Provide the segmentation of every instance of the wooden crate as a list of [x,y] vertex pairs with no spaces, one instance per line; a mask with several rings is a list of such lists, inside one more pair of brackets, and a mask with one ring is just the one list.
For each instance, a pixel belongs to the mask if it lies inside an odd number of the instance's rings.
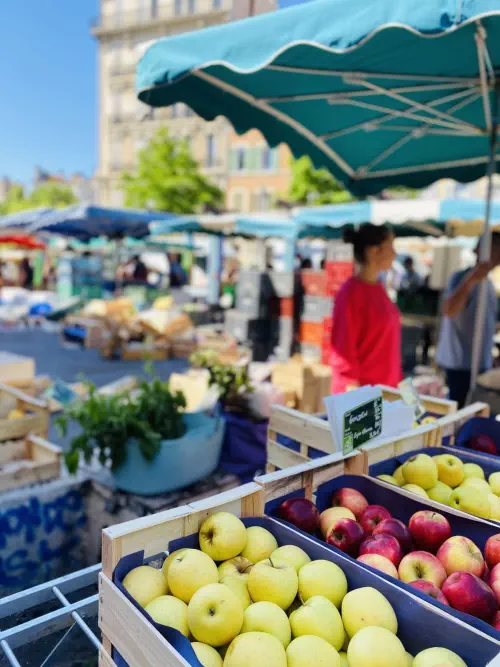
[[61,470],[62,449],[38,436],[30,435],[24,439],[5,442],[0,445],[0,493],[16,488],[40,482],[58,478]]
[[[442,416],[452,414],[457,412],[457,403],[451,400],[439,398],[431,396],[420,396],[422,402],[427,412],[433,415]],[[382,391],[383,398],[388,401],[394,401],[399,400],[402,398],[399,390],[383,385],[379,385]]]
[[0,351],[0,382],[12,386],[21,387],[34,379],[35,375],[35,362],[33,358],[22,356],[5,351]]
[[48,404],[30,396],[12,387],[0,384],[0,404],[4,401],[12,404],[14,408],[24,411],[25,415],[19,418],[10,420],[6,418],[0,419],[0,442],[8,441],[22,438],[30,434],[38,435],[47,438],[49,426],[49,413]]
[[446,415],[438,420],[439,426],[441,430],[441,439],[445,444],[450,445],[455,444],[456,435],[462,426],[469,420],[475,417],[489,417],[491,411],[489,405],[481,402],[477,402],[453,413]]
[[112,582],[114,569],[122,557],[143,550],[145,559],[165,554],[170,541],[196,533],[207,516],[215,510],[230,512],[241,518],[264,515],[263,488],[253,482],[210,498],[153,515],[108,528],[103,531],[102,558],[103,569],[99,581],[99,624],[103,637],[104,659],[101,655],[101,665],[112,665],[112,646],[116,648],[130,667],[190,667],[183,657],[165,640],[139,611],[134,607]]

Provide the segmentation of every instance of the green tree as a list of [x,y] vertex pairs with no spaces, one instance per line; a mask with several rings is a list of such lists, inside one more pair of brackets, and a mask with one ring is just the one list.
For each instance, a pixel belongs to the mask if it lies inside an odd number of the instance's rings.
[[125,193],[125,202],[127,206],[142,208],[147,208],[179,214],[189,214],[202,211],[207,207],[217,207],[223,203],[223,192],[200,172],[199,165],[191,155],[187,142],[170,137],[167,129],[160,129],[138,155],[138,166],[135,174],[126,173],[122,175],[121,187]]
[[77,203],[78,199],[68,185],[62,183],[52,182],[49,181],[38,186],[31,194],[29,198],[30,208],[45,207],[61,208]]
[[4,214],[15,213],[30,208],[29,199],[25,195],[24,187],[19,185],[14,185],[9,190],[5,201],[3,204]]
[[310,158],[307,155],[292,161],[292,179],[288,193],[288,201],[293,204],[300,205],[316,206],[330,204],[338,204],[353,201],[354,197],[349,192],[342,184],[337,181],[327,169],[315,169]]

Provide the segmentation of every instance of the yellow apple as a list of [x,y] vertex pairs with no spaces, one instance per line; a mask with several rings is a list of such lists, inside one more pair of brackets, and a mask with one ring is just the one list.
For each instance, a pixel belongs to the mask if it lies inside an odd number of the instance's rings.
[[302,606],[302,602],[298,594],[295,599],[290,606],[286,611],[287,615],[290,616],[294,611]]
[[404,485],[403,484],[402,488],[413,493],[423,497],[428,498],[427,492],[421,487],[415,484],[409,483]]
[[438,470],[436,464],[430,456],[426,454],[417,454],[406,461],[403,465],[403,474],[407,484],[414,484],[419,486],[425,490],[434,487],[438,480]]
[[403,486],[406,482],[403,472],[403,466],[401,465],[394,471],[393,476],[395,478],[396,482],[399,486]]
[[223,561],[231,559],[237,556],[242,552],[246,545],[247,539],[247,532],[244,524],[239,518],[228,512],[218,512],[206,518],[200,527],[199,536],[200,549],[215,561]]
[[351,643],[357,632],[366,627],[371,626],[383,627],[396,635],[398,627],[397,618],[393,608],[389,602],[379,591],[372,587],[363,587],[350,591],[343,599],[341,612],[345,630],[351,639]]
[[286,651],[287,663],[288,667],[308,667],[312,664],[316,667],[341,667],[340,657],[335,648],[329,643],[320,637],[309,635],[304,635],[293,640],[288,647]]
[[244,610],[252,604],[248,588],[247,580],[244,579],[240,576],[229,575],[222,577],[218,582],[227,586],[233,591],[240,601]]
[[245,611],[241,633],[254,632],[266,632],[276,637],[283,645],[285,649],[291,641],[291,632],[290,623],[285,611],[273,603],[264,601],[251,604]]
[[275,537],[267,530],[258,526],[252,526],[247,529],[247,543],[240,556],[245,558],[254,564],[266,559],[279,547]]
[[437,484],[426,492],[428,497],[432,500],[443,503],[444,504],[448,504],[452,494],[453,490],[450,486],[438,480]]
[[299,572],[299,594],[302,601],[305,602],[312,597],[317,596],[323,596],[330,600],[339,609],[348,587],[345,575],[341,568],[334,563],[322,559],[313,561],[303,566]]
[[154,599],[145,607],[145,611],[150,615],[155,622],[176,629],[188,638],[189,636],[189,629],[187,619],[187,604],[181,600],[170,595],[165,595]]
[[165,560],[162,566],[162,571],[164,576],[168,583],[168,571],[172,562],[175,557],[185,550],[186,549],[179,549],[169,554],[167,558]]
[[484,518],[490,518],[490,507],[488,494],[479,492],[474,488],[459,487],[454,490],[450,498],[449,506],[462,511]]
[[342,648],[344,641],[344,628],[340,614],[335,605],[329,600],[322,596],[313,596],[306,601],[303,606],[292,613],[290,617],[290,624],[294,638],[295,637],[310,635],[321,637],[334,647],[338,651]]
[[193,642],[191,645],[198,659],[203,666],[204,667],[223,667],[223,661],[217,650],[210,646],[206,644],[199,642]]
[[185,549],[173,559],[168,570],[168,583],[169,591],[176,597],[188,603],[197,590],[209,584],[217,583],[219,580],[219,575],[214,561],[206,554],[196,549]]
[[294,545],[285,545],[275,550],[271,555],[271,559],[273,562],[284,561],[293,566],[298,574],[302,566],[310,562],[311,560],[307,553],[300,548]]
[[466,663],[455,653],[445,648],[437,647],[433,647],[422,651],[415,656],[413,663],[413,667],[467,667]]
[[450,487],[454,488],[460,485],[463,481],[465,477],[463,462],[456,456],[448,454],[441,454],[443,455],[434,456],[433,459],[437,465],[438,473],[438,479],[442,482]]
[[496,521],[500,521],[500,497],[499,497],[493,493],[489,493],[488,497],[490,509],[490,518]]
[[465,479],[472,477],[485,480],[485,475],[483,470],[478,464],[472,463],[464,463],[464,469]]
[[407,652],[406,654],[407,656],[407,667],[413,667],[413,662],[414,658],[411,654]]
[[495,472],[491,474],[490,475],[488,479],[489,484],[492,490],[496,495],[500,496],[500,472]]
[[381,474],[383,475],[378,475],[377,478],[381,480],[397,486],[399,486],[398,482],[397,481],[393,476],[385,474]]
[[340,667],[349,667],[348,663],[347,654],[345,651],[341,651],[340,653],[339,651],[340,663]]
[[287,667],[287,656],[284,648],[280,641],[270,634],[261,632],[248,632],[240,635],[234,639],[227,650],[224,660],[224,667]]
[[425,417],[421,420],[420,425],[427,425],[435,423],[437,420],[437,418],[433,416],[428,416],[426,417]]
[[215,583],[200,588],[193,596],[188,605],[188,622],[190,631],[196,640],[214,647],[222,646],[228,643],[238,635],[243,623],[243,610],[240,600],[226,585]]
[[246,582],[248,579],[248,575],[253,566],[252,562],[245,558],[239,556],[232,559],[225,561],[218,566],[219,578],[220,579],[227,576],[235,576],[243,578]]
[[483,493],[488,494],[492,492],[492,490],[490,486],[486,480],[474,477],[470,477],[465,479],[461,485],[461,488],[470,488],[475,489],[479,492]]
[[298,578],[295,568],[287,563],[279,561],[275,563],[268,559],[256,564],[252,569],[249,575],[248,584],[248,588],[251,599],[255,602],[266,601],[275,603],[284,610],[290,606],[296,597],[298,589]]
[[348,664],[353,667],[408,667],[408,662],[407,655],[404,647],[400,640],[391,632],[385,628],[381,627],[367,626],[358,631],[351,640],[347,652],[348,660]]
[[356,521],[356,518],[352,511],[347,508],[343,507],[330,507],[322,512],[320,516],[320,530],[323,536],[325,537],[329,531],[334,522],[338,519],[343,518],[349,518]]
[[137,602],[140,606],[145,607],[154,599],[167,593],[167,583],[161,571],[148,566],[139,566],[128,573],[122,582],[125,589]]

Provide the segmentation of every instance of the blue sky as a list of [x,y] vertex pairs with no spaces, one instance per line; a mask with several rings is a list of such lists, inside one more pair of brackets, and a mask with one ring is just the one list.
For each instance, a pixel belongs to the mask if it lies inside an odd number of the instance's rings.
[[98,0],[0,0],[0,72],[1,92],[0,115],[0,173],[25,182],[31,182],[34,166],[38,165],[52,171],[63,170],[69,174],[79,170],[91,175],[96,165],[96,46],[89,30],[90,19],[97,15]]

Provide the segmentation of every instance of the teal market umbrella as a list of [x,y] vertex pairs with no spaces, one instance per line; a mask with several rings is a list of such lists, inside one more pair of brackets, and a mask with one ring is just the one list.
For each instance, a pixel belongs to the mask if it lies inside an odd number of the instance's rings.
[[[238,22],[159,40],[147,50],[137,67],[138,98],[152,106],[166,106],[181,100],[207,121],[224,114],[240,134],[254,127],[261,131],[271,146],[286,142],[295,156],[309,155],[316,167],[325,167],[359,197],[374,194],[392,185],[422,187],[441,177],[470,182],[489,172],[488,202],[497,159],[497,69],[500,65],[500,8],[498,0],[425,0],[421,3],[401,0],[318,0]],[[486,292],[484,284],[478,308],[473,370],[473,384],[477,375]],[[491,234],[487,232],[482,239],[481,258],[490,257]],[[489,208],[487,204],[485,218],[488,231]]]

